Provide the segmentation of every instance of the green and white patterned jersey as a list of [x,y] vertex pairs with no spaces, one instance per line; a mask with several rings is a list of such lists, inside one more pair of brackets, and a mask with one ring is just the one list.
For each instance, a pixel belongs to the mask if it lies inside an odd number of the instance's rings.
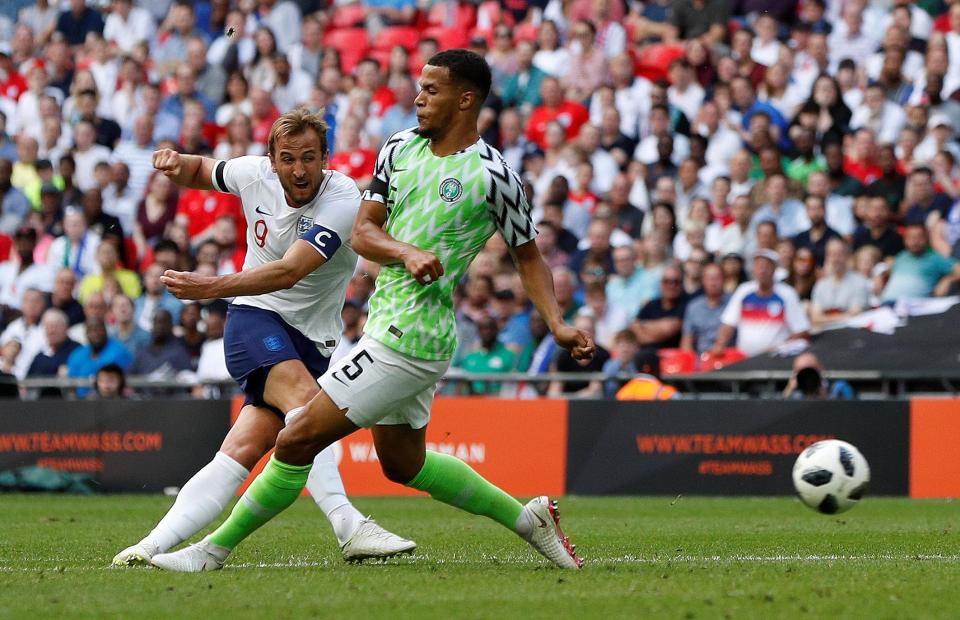
[[536,233],[519,177],[507,165],[499,152],[480,140],[463,151],[444,157],[436,157],[429,148],[429,140],[419,135],[416,129],[409,129],[393,135],[380,150],[373,180],[363,199],[385,203],[388,214],[384,230],[395,239],[435,254],[444,268],[444,275],[436,282],[425,286],[418,283],[402,264],[382,266],[375,291],[369,302],[369,316],[364,329],[365,333],[393,349],[413,357],[429,360],[443,360],[452,358],[457,343],[455,317],[452,296],[454,288],[463,277],[469,265],[495,231],[499,231],[510,248],[534,240]]

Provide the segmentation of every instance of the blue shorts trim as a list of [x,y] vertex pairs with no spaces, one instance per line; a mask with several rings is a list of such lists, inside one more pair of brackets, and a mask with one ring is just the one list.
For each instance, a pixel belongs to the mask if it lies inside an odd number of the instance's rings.
[[227,369],[246,395],[245,403],[267,408],[283,418],[286,414],[263,400],[266,379],[270,368],[284,361],[300,360],[314,378],[318,378],[327,370],[329,359],[321,354],[314,342],[284,321],[280,315],[273,311],[249,306],[231,304],[228,308],[224,337],[224,346]]

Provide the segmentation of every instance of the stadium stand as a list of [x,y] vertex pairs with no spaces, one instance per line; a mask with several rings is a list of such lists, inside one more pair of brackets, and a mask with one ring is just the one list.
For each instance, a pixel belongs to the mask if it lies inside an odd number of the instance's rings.
[[[331,165],[366,183],[375,154],[400,119],[411,119],[409,87],[433,52],[461,45],[487,56],[495,84],[481,119],[481,134],[522,176],[541,235],[539,243],[556,275],[566,318],[589,317],[618,374],[635,368],[631,360],[618,360],[616,335],[631,329],[641,344],[659,350],[662,379],[686,392],[774,394],[789,377],[790,360],[809,345],[832,376],[850,380],[861,394],[956,390],[955,296],[960,292],[960,10],[956,3],[862,2],[787,0],[762,13],[751,3],[596,0],[509,2],[463,0],[327,2],[316,0],[114,0],[107,2],[10,0],[0,6],[0,368],[20,380],[24,398],[69,385],[67,367],[92,377],[99,366],[83,322],[131,372],[126,390],[144,385],[139,369],[161,381],[193,385],[212,302],[218,322],[225,300],[201,303],[199,318],[181,325],[180,303],[157,285],[166,268],[228,274],[242,268],[247,229],[234,199],[200,190],[179,191],[150,168],[150,152],[161,147],[222,158],[264,154],[270,126],[278,115],[298,105],[324,111],[330,125]],[[493,349],[513,367],[498,369],[497,384],[567,368],[536,323],[503,241],[495,237],[474,263],[458,295],[461,342],[453,366],[469,369]],[[726,314],[730,346],[748,337],[750,354],[725,346],[679,350],[684,308],[704,293],[700,275],[708,262],[722,267],[724,305],[732,294],[740,310]],[[350,309],[365,312],[373,267],[362,262],[349,292]],[[775,266],[773,287],[750,288],[757,253]],[[38,323],[46,307],[64,310],[72,332],[66,341],[57,314],[47,335]],[[613,396],[596,373],[585,373],[580,385]],[[45,293],[44,308],[23,307],[26,291]],[[470,382],[468,371],[450,373],[473,392],[498,392]],[[549,380],[518,386],[523,395],[545,394]],[[168,310],[152,339],[133,336],[154,330],[157,309]],[[493,319],[501,344],[481,343]],[[66,360],[62,343],[76,341],[76,353]],[[37,359],[44,372],[27,373]],[[196,388],[197,397],[221,393]]]

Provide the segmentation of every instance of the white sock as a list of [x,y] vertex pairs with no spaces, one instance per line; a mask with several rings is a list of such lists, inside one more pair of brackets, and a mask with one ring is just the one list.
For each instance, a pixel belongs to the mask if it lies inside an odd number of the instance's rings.
[[248,470],[223,452],[217,452],[212,461],[194,475],[181,489],[173,506],[144,540],[143,543],[155,545],[159,552],[164,552],[189,538],[208,525],[219,516],[249,474]]
[[534,531],[534,525],[533,520],[528,510],[524,509],[521,512],[515,523],[515,532],[522,538],[529,541]]
[[285,414],[284,421],[285,426],[288,426],[294,418],[305,410],[306,406],[301,406],[290,410]]
[[340,544],[346,542],[353,534],[364,517],[350,502],[346,494],[334,457],[334,447],[331,445],[317,455],[307,481],[306,487],[316,503],[327,517]]

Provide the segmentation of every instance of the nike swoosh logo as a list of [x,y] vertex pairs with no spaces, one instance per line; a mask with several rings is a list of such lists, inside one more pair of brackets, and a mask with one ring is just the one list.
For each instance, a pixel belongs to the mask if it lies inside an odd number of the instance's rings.
[[336,372],[337,371],[333,372],[331,376],[335,379],[342,384],[346,386],[347,384],[339,377],[338,377]]
[[547,524],[538,514],[534,513],[533,513],[536,518],[539,522],[541,524],[537,527],[543,528],[547,528]]
[[393,174],[394,173],[404,172],[410,169],[407,168],[394,168],[393,170]]
[[262,215],[268,216],[272,216],[272,214],[266,211],[262,211],[260,205],[259,205],[255,208],[255,212]]

